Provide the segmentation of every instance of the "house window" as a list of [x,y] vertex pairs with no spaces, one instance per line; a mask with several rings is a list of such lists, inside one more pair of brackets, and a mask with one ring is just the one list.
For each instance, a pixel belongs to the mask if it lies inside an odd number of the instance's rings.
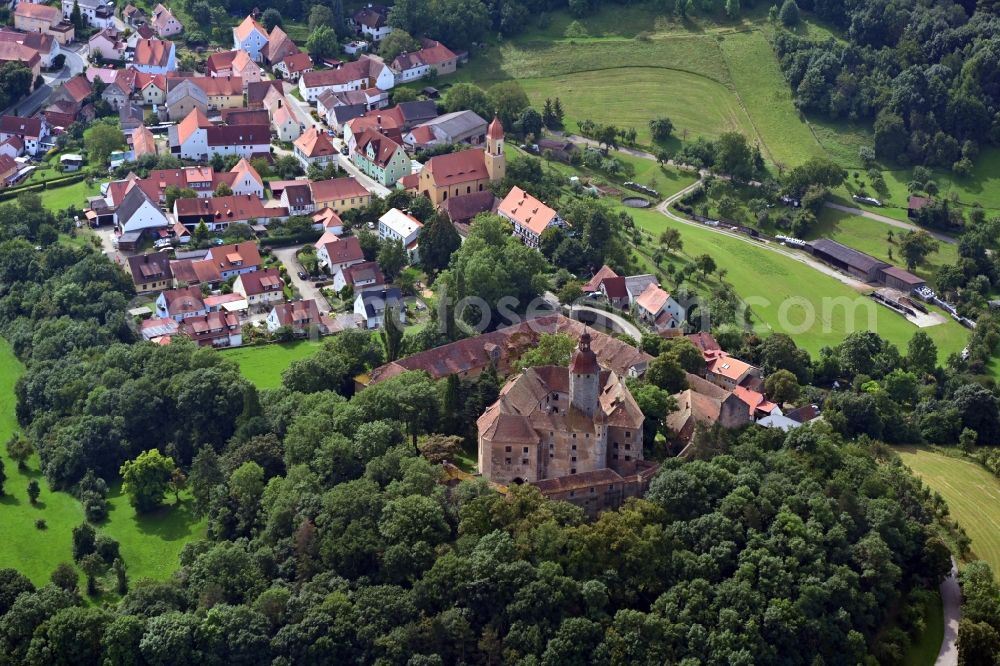
[[575,495],[575,491],[570,491],[569,495],[570,497],[574,497]]
[[614,443],[613,444],[613,449],[617,449],[616,450],[619,448],[619,444],[616,442]]
[[572,438],[575,439],[576,439],[577,436],[576,433],[573,433]]
[[511,452],[512,448],[511,446],[505,446],[505,452]]
[[589,491],[592,495],[593,494],[596,492],[596,488],[594,487],[590,487]]
[[625,459],[626,461],[630,461],[631,460],[631,456],[627,455],[625,455]]
[[576,474],[576,468],[571,468],[570,473],[572,474]]
[[625,436],[626,438],[630,438],[631,436],[631,435],[630,431],[626,431]]
[[526,465],[530,462],[529,461],[528,459],[522,459],[522,465]]
[[574,443],[571,447],[572,450],[575,451],[577,450],[577,445],[575,444]]
[[577,457],[576,456],[572,456],[571,458],[571,462],[575,462],[577,461]]
[[630,450],[630,444],[628,443],[626,443],[624,448],[626,449],[624,450]]
[[614,460],[618,460],[618,454],[613,454],[612,459]]
[[528,451],[528,447],[523,447],[523,453],[527,453]]

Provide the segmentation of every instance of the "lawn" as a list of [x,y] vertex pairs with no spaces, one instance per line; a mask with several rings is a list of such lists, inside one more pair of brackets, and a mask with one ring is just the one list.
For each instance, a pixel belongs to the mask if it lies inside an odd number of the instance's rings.
[[261,389],[277,388],[281,386],[281,374],[294,361],[307,357],[320,349],[320,342],[302,340],[284,344],[274,344],[242,347],[219,352],[238,364],[243,375],[256,386]]
[[[74,497],[67,493],[50,491],[40,472],[37,457],[29,461],[27,472],[21,472],[7,456],[5,447],[0,456],[4,461],[7,478],[4,495],[0,500],[0,568],[11,567],[23,572],[37,585],[44,584],[59,562],[71,562],[71,530],[84,521],[82,508]],[[130,579],[143,577],[166,579],[176,567],[177,556],[185,543],[205,536],[205,523],[194,518],[185,504],[179,510],[168,507],[161,513],[138,519],[127,501],[116,492],[112,494],[110,518],[97,529],[118,539]],[[14,411],[14,384],[23,369],[7,342],[0,339],[0,414],[0,442],[6,442],[17,427]],[[37,506],[30,505],[26,490],[29,479],[37,479],[42,487]],[[48,528],[40,531],[34,526],[37,519],[45,519]]]
[[[819,215],[818,222],[808,239],[826,237],[837,241],[882,260],[905,267],[898,249],[898,239],[907,231],[876,220],[857,216],[830,208],[824,208]],[[941,267],[954,264],[958,261],[957,245],[940,243],[938,251],[928,257],[928,261],[916,269],[916,273],[933,284],[933,277]],[[888,241],[888,234],[891,230],[895,239],[891,245]],[[891,247],[893,253],[890,259],[889,252]]]
[[100,195],[100,187],[96,184],[89,186],[85,180],[69,185],[45,190],[39,193],[45,206],[53,211],[60,211],[72,206],[79,208],[85,208],[87,197]]
[[[534,107],[541,108],[546,98],[558,96],[566,113],[565,126],[568,131],[578,133],[578,122],[584,120],[636,129],[639,143],[645,145],[652,142],[648,124],[653,117],[666,116],[674,122],[676,135],[715,137],[725,131],[734,130],[754,137],[753,125],[732,90],[716,80],[687,72],[655,67],[630,67],[610,70],[590,71],[520,80]],[[629,97],[642,103],[622,103],[622,90],[627,90]]]
[[909,467],[934,491],[938,492],[947,502],[951,515],[966,531],[972,542],[972,559],[981,559],[987,561],[995,572],[1000,572],[1000,480],[978,464],[964,459],[937,453],[922,447],[898,447],[897,451],[905,464]]
[[[637,224],[656,238],[666,227],[674,227],[680,230],[684,245],[682,258],[684,263],[701,254],[709,254],[720,268],[727,269],[726,280],[743,300],[751,305],[757,329],[761,334],[777,331],[788,332],[799,345],[815,357],[822,347],[837,345],[852,330],[873,330],[904,350],[909,339],[918,329],[900,316],[876,304],[858,291],[792,258],[781,255],[750,242],[724,235],[706,228],[696,227],[671,220],[655,210],[630,210]],[[950,320],[943,324],[923,329],[936,342],[942,363],[952,353],[960,351],[966,344],[969,332]],[[812,311],[811,323],[805,309]]]

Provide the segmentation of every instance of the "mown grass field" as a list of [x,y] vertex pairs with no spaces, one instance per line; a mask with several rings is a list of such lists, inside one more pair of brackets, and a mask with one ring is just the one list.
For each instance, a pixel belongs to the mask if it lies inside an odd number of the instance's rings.
[[[705,253],[711,255],[718,266],[727,269],[726,280],[743,300],[750,304],[760,333],[785,332],[791,334],[798,345],[815,356],[823,346],[837,345],[852,330],[873,330],[903,349],[918,329],[900,316],[874,303],[871,299],[841,282],[791,258],[776,253],[750,242],[720,234],[714,231],[674,221],[654,210],[630,210],[638,225],[657,237],[665,228],[674,227],[680,230],[684,245],[683,250],[685,261]],[[969,333],[951,320],[943,324],[923,329],[937,344],[941,362],[965,346]]]
[[[633,67],[594,71],[520,80],[533,105],[539,109],[555,90],[566,113],[565,126],[569,132],[579,133],[578,122],[585,120],[637,129],[639,143],[648,145],[652,141],[647,123],[654,115],[669,117],[674,123],[678,135],[715,137],[730,129],[753,137],[754,129],[749,117],[740,105],[737,97],[725,85],[707,77],[687,72],[653,67]],[[622,104],[622,90],[638,103]]]
[[88,185],[85,180],[71,185],[45,190],[39,193],[45,206],[54,212],[63,210],[71,206],[83,209],[86,205],[86,198],[101,194],[99,185]]
[[294,361],[311,355],[320,349],[321,345],[317,342],[303,340],[284,344],[273,344],[258,346],[248,346],[219,352],[238,364],[243,375],[256,386],[261,389],[277,388],[281,386],[281,374]]
[[[824,208],[819,215],[817,223],[808,239],[827,237],[883,260],[905,268],[904,262],[899,251],[898,239],[907,231],[879,221],[857,216],[830,208]],[[915,273],[933,283],[933,277],[942,266],[953,265],[958,259],[957,245],[940,242],[939,251],[929,256],[925,264],[918,266]],[[893,233],[894,241],[891,245],[888,240],[889,231]],[[889,252],[891,248],[893,254],[890,259]]]
[[[68,493],[50,491],[40,471],[37,456],[30,460],[27,472],[20,472],[7,455],[5,445],[0,455],[4,462],[7,478],[4,495],[0,500],[0,568],[11,567],[23,572],[37,585],[45,584],[58,563],[72,561],[71,531],[84,520],[82,506]],[[108,520],[98,527],[98,531],[108,534],[119,541],[130,579],[145,578],[166,579],[176,567],[178,553],[187,542],[204,537],[206,523],[191,516],[189,503],[174,509],[172,497],[161,512],[138,518],[126,499],[115,490],[111,496],[111,512]],[[7,342],[0,338],[0,447],[16,429],[14,387],[22,368]],[[29,503],[26,488],[30,479],[37,479],[42,490],[36,507]],[[37,519],[46,520],[47,529],[39,530],[34,526]]]
[[972,558],[986,560],[996,572],[1000,572],[1000,480],[978,464],[967,460],[938,453],[922,447],[897,447],[897,451],[905,464],[933,490],[939,493],[947,502],[951,515],[966,531],[972,542]]

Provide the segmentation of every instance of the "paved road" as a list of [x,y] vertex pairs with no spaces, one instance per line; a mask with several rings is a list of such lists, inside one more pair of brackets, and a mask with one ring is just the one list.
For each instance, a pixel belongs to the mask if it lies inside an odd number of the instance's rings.
[[615,313],[598,308],[591,307],[583,305],[574,305],[569,308],[571,313],[585,312],[592,313],[605,318],[613,322],[623,332],[638,341],[641,339],[642,333],[640,329],[628,320]]
[[941,647],[934,666],[958,666],[958,650],[957,641],[959,624],[961,617],[961,592],[957,577],[957,566],[953,557],[951,573],[940,585],[940,592],[943,604],[944,626],[944,635]]
[[[352,176],[372,193],[382,197],[388,196],[393,191],[362,173],[345,155],[339,155],[339,165],[348,175]],[[334,145],[339,145],[336,141]]]
[[314,299],[321,313],[325,314],[330,312],[330,307],[326,299],[318,288],[310,281],[300,279],[297,274],[302,268],[295,256],[296,251],[302,246],[294,246],[285,248],[277,248],[273,250],[273,254],[286,266],[291,280],[303,299]]
[[836,210],[858,216],[874,220],[899,228],[913,231],[920,230],[925,230],[934,238],[944,243],[953,244],[957,242],[955,238],[946,234],[929,230],[919,226],[865,210],[846,206],[829,201],[825,201],[824,206]]
[[709,230],[782,255],[804,264],[855,289],[867,291],[871,288],[863,282],[840,272],[822,263],[799,251],[793,250],[779,244],[752,239],[744,234],[731,231],[724,226],[714,227],[698,223],[675,214],[669,209],[671,204],[699,185],[700,181],[673,195],[661,203],[657,207],[658,212],[676,221],[687,225]]

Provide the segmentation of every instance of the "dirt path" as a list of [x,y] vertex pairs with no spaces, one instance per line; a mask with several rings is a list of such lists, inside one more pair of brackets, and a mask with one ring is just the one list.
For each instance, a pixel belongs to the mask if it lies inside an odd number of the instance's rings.
[[958,666],[958,650],[957,643],[959,622],[961,618],[961,592],[957,578],[957,566],[954,559],[952,559],[952,569],[949,575],[940,585],[940,592],[943,606],[944,634],[941,647],[934,666]]

